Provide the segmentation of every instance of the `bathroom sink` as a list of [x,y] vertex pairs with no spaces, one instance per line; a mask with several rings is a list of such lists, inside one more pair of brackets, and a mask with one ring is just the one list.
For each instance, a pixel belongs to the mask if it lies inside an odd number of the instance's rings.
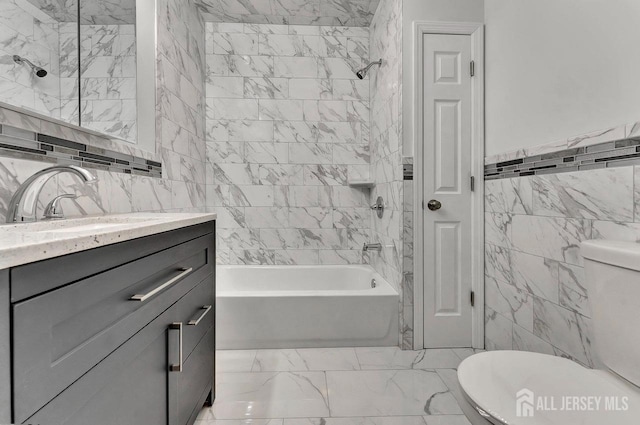
[[34,233],[94,233],[106,230],[125,227],[135,226],[143,223],[147,224],[159,220],[158,218],[151,218],[147,217],[141,218],[124,216],[99,216],[73,219],[41,221],[33,223],[15,224],[0,226],[0,231],[7,232]]
[[132,223],[128,222],[127,223],[121,222],[123,223],[101,223],[85,224],[59,228],[47,230],[41,230],[41,232],[56,233],[62,233],[97,232],[104,230],[129,225]]

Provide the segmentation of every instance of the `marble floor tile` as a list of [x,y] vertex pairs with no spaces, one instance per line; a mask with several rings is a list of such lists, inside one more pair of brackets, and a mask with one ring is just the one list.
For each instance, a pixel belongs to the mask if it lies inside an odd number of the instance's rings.
[[216,350],[216,369],[218,373],[239,372],[250,372],[252,369],[256,355],[256,350]]
[[400,416],[423,415],[452,414],[463,414],[452,394],[435,371],[421,370],[374,370],[376,371],[326,372],[331,416],[336,417],[367,416]]
[[457,381],[455,368],[461,360],[475,351],[468,349],[402,351],[396,347],[383,347],[349,348],[260,350],[217,350],[216,400],[213,407],[203,409],[197,419],[196,425],[469,425],[456,400]]
[[435,416],[399,416],[377,417],[322,418],[310,418],[284,419],[284,425],[426,425],[469,425],[469,423],[463,415],[439,415]]
[[427,425],[471,425],[468,419],[463,415],[435,415],[433,416],[429,416],[423,417]]
[[463,360],[470,356],[485,351],[481,349],[467,348],[455,348],[451,350],[462,360]]
[[340,348],[318,349],[293,349],[271,350],[258,350],[253,365],[252,371],[256,372],[263,371],[317,371],[340,370],[359,370],[360,368],[354,348]]
[[329,415],[328,399],[325,372],[261,372],[259,373],[221,373],[217,375],[216,392],[216,400],[210,411],[210,419],[286,418],[295,417],[323,417]]
[[460,404],[465,402],[464,396],[461,391],[459,384],[458,386],[457,370],[453,369],[438,369],[436,372],[440,378],[445,384],[458,403]]
[[284,425],[425,425],[423,418],[419,416],[397,416],[395,417],[369,417],[327,418],[308,418],[286,419]]
[[471,425],[464,415],[445,415],[423,416],[400,416],[376,417],[324,418],[300,418],[278,419],[256,419],[234,420],[225,420],[207,419],[205,413],[202,413],[194,425]]
[[461,361],[454,351],[447,349],[434,349],[415,351],[401,350],[397,347],[362,347],[356,349],[356,353],[361,366],[362,370],[401,369],[426,369],[449,368],[456,368]]
[[204,409],[196,420],[195,425],[283,425],[283,419],[244,419],[222,420],[214,419],[210,418],[210,409]]

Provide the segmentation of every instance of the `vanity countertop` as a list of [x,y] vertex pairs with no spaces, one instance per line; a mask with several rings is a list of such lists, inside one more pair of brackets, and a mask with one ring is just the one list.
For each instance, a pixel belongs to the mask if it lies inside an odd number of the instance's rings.
[[0,270],[90,249],[199,224],[216,219],[216,214],[168,213],[133,213],[84,217],[54,221],[41,221],[32,223],[0,225]]

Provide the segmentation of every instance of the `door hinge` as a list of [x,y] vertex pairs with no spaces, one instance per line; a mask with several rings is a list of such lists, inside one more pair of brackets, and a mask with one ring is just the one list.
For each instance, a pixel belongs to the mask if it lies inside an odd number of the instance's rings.
[[470,73],[471,77],[474,77],[475,75],[475,61],[471,61],[470,64]]
[[475,190],[475,178],[476,177],[472,176],[470,178],[470,188],[471,192],[474,192]]
[[473,291],[471,291],[470,296],[470,302],[472,307],[475,306],[475,292]]

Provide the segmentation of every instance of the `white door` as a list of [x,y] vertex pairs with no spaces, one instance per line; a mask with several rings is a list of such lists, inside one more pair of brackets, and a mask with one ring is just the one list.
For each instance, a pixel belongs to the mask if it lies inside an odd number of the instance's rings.
[[424,114],[423,154],[424,180],[423,184],[424,278],[424,346],[428,348],[451,347],[472,347],[472,316],[471,295],[472,273],[471,250],[472,246],[471,137],[471,37],[464,35],[446,35],[424,34],[423,108]]

